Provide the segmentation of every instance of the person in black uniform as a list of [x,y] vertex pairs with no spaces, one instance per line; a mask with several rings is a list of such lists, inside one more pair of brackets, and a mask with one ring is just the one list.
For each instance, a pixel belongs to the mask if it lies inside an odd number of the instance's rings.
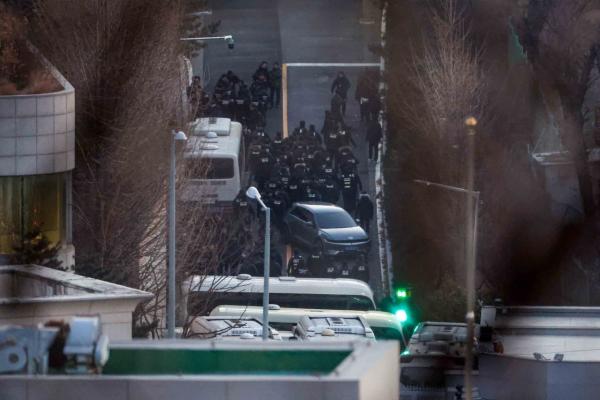
[[280,66],[278,62],[274,62],[271,70],[269,75],[270,83],[270,102],[271,108],[275,107],[279,107],[280,103],[281,95],[281,84],[282,74]]
[[245,190],[241,189],[237,195],[233,202],[233,209],[235,220],[245,225],[249,221],[251,214],[251,210]]
[[337,204],[340,196],[340,191],[339,186],[336,180],[329,176],[324,183],[321,190],[322,200],[333,204]]
[[345,116],[346,110],[346,102],[348,91],[351,85],[349,81],[343,71],[339,71],[336,78],[333,82],[331,88],[331,93],[339,95],[341,99],[340,110],[342,116]]
[[303,120],[299,122],[299,126],[295,128],[293,132],[293,136],[297,138],[301,138],[305,136],[306,135],[308,131],[306,127],[306,122]]
[[268,63],[266,61],[262,61],[256,71],[254,72],[253,76],[253,80],[256,81],[261,80],[261,75],[267,83],[270,79],[270,75],[268,67]]
[[308,133],[308,138],[316,145],[320,146],[322,143],[322,138],[318,131],[317,131],[315,126],[316,125],[312,124],[309,126]]
[[310,271],[304,258],[296,249],[293,255],[290,259],[288,263],[288,275],[293,276],[310,276]]
[[343,121],[345,106],[345,102],[341,95],[336,92],[333,96],[330,103],[330,109],[331,117],[334,121],[338,122]]
[[369,124],[366,137],[366,141],[368,142],[369,151],[368,152],[369,156],[369,160],[378,161],[378,147],[380,142],[382,138],[382,129],[380,123],[374,118]]
[[368,235],[369,233],[370,223],[373,217],[374,211],[374,207],[369,195],[364,191],[362,191],[359,197],[358,202],[356,216],[360,219],[360,224],[366,232]]
[[354,172],[347,173],[340,173],[340,180],[342,188],[343,207],[348,213],[352,215],[356,208],[357,199],[358,191],[362,189],[362,184],[358,175]]

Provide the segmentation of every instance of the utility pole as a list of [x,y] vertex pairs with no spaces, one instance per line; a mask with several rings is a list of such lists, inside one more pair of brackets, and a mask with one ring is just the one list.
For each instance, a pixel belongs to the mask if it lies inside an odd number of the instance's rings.
[[[474,358],[473,351],[475,315],[474,311],[475,299],[476,244],[477,242],[477,224],[479,191],[475,197],[471,195],[467,196],[466,218],[466,244],[465,248],[466,256],[466,301],[467,305],[466,310],[467,338],[465,360],[464,376],[466,396],[466,400],[472,400],[473,386],[472,380],[473,358]],[[474,169],[475,155],[475,139],[477,120],[473,117],[467,117],[465,122],[467,137],[467,189],[470,193],[474,193],[474,187],[475,173]]]

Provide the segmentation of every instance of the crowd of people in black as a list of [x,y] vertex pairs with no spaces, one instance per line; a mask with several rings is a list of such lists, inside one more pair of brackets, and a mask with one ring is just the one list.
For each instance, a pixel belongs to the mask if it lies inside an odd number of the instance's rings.
[[[351,83],[342,71],[338,73],[331,86],[332,99],[330,109],[325,111],[323,122],[319,130],[315,125],[300,121],[288,137],[282,137],[281,132],[276,132],[272,137],[266,133],[266,115],[269,109],[279,106],[281,94],[281,69],[276,62],[271,68],[263,61],[252,76],[252,83],[250,87],[230,70],[217,80],[212,97],[204,93],[200,99],[190,96],[197,106],[196,117],[226,117],[241,122],[243,126],[246,167],[251,181],[259,190],[265,204],[271,208],[274,226],[282,233],[284,216],[294,202],[307,201],[321,201],[341,205],[368,233],[373,215],[373,202],[367,193],[358,173],[359,161],[354,152],[357,146],[358,135],[353,136],[351,129],[345,122],[346,104]],[[366,255],[339,256],[325,263],[322,255],[295,251],[288,265],[288,274],[299,276],[352,276],[367,280]],[[377,160],[377,149],[382,136],[381,127],[378,120],[379,108],[376,81],[369,71],[364,71],[358,79],[355,98],[360,105],[361,120],[366,124],[366,133],[363,138],[369,149],[369,160]],[[256,208],[250,204],[243,188],[234,201],[234,219],[245,226],[257,215]],[[275,251],[275,267],[271,269],[275,275],[282,264],[276,261],[282,256]],[[255,274],[259,263],[254,263],[250,271],[245,271],[243,266],[238,272]]]
[[270,69],[268,63],[263,61],[252,76],[252,82],[250,86],[230,70],[220,76],[215,85],[212,95],[202,90],[200,78],[195,76],[188,93],[195,117],[223,117],[238,121],[244,126],[252,130],[265,127],[267,122],[266,115],[268,110],[280,106],[281,92],[281,67],[276,61]]

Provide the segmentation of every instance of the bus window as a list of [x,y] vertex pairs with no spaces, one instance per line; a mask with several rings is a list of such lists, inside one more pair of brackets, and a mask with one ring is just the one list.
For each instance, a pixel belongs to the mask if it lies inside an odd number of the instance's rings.
[[234,160],[230,158],[198,158],[194,159],[186,159],[186,170],[190,179],[229,179],[233,178],[235,174],[234,167]]
[[372,302],[369,298],[361,296],[335,295],[298,294],[282,293],[270,293],[270,303],[279,305],[280,307],[301,308],[326,309],[351,310],[357,310],[361,311],[370,310],[374,310],[375,308]]
[[223,305],[256,306],[262,306],[262,293],[238,292],[221,292],[213,291],[211,292],[194,292],[190,293],[188,301],[188,314],[193,316],[204,315],[208,315],[215,307]]
[[[366,311],[375,309],[371,300],[367,297],[359,296],[337,295],[296,294],[284,293],[271,293],[269,302],[283,307],[294,308],[348,310]],[[220,305],[258,306],[262,306],[262,293],[238,292],[216,292],[214,291],[209,293],[205,292],[195,292],[191,293],[188,301],[188,312],[192,315],[200,315],[209,313],[211,310]]]
[[234,177],[234,164],[233,159],[227,158],[210,158],[210,161],[208,165],[208,168],[205,179],[230,179]]

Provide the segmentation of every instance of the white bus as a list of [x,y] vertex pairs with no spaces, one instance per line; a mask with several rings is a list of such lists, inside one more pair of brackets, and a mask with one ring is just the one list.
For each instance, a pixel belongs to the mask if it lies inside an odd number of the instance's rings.
[[244,170],[244,155],[242,129],[241,124],[226,118],[200,118],[190,124],[190,133],[184,153],[185,166],[187,179],[182,194],[182,201],[197,202],[220,206],[229,206],[242,188],[242,177]]
[[[275,307],[311,308],[346,310],[375,310],[375,305],[373,293],[369,286],[362,281],[351,279],[307,278],[285,277],[272,277],[269,282],[269,303]],[[192,277],[184,282],[182,288],[188,316],[196,316],[209,313],[216,307],[220,305],[262,306],[263,288],[264,282],[262,277],[254,277],[244,274],[236,276],[214,276]]]
[[[285,308],[274,308],[269,311],[269,325],[280,332],[291,331],[303,316],[320,317],[327,315],[332,315],[348,317],[359,316],[365,320],[374,333],[377,340],[399,340],[406,345],[403,333],[403,328],[402,323],[398,317],[393,314],[387,312],[370,310],[342,310],[299,308]],[[258,306],[221,305],[214,308],[209,315],[214,316],[227,316],[231,318],[262,318],[262,307]]]

